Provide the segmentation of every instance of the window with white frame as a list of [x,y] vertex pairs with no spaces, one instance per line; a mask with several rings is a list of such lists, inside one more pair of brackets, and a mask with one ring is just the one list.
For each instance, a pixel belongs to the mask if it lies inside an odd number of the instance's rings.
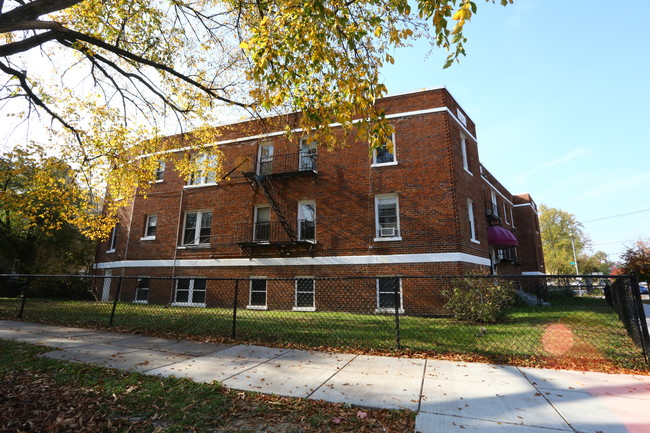
[[399,209],[398,198],[396,194],[381,194],[375,196],[376,233],[376,239],[380,240],[383,239],[400,238],[399,215]]
[[471,174],[471,173],[468,160],[467,145],[467,140],[465,136],[461,135],[461,139],[460,141],[462,154],[463,166],[465,170]]
[[473,202],[472,200],[468,198],[467,201],[467,206],[468,216],[470,228],[470,239],[475,242],[478,242],[476,235],[475,219],[474,216]]
[[148,296],[149,292],[150,282],[149,278],[142,277],[137,280],[137,284],[134,302],[139,303],[148,303]]
[[395,134],[393,133],[390,138],[390,142],[386,142],[382,145],[376,148],[373,152],[373,166],[377,166],[384,165],[394,164],[397,162],[396,155]]
[[317,144],[315,141],[311,141],[306,137],[300,138],[299,169],[301,171],[316,170],[317,154]]
[[117,236],[118,232],[119,224],[117,224],[113,227],[109,240],[109,247],[107,251],[109,253],[110,253],[114,252],[116,247],[117,241]]
[[295,281],[295,305],[294,310],[303,311],[315,311],[315,280],[310,277],[297,277]]
[[456,112],[459,120],[465,127],[467,124],[467,119],[463,112],[458,108],[457,107]]
[[185,219],[183,233],[183,245],[189,246],[196,245],[209,245],[211,233],[212,211],[193,211],[185,213]]
[[198,167],[196,171],[191,174],[187,185],[193,186],[211,184],[215,184],[216,180],[216,173],[213,168],[217,165],[217,158],[215,155],[199,154],[194,158],[194,162]]
[[204,307],[206,302],[206,279],[202,278],[182,278],[177,280],[173,305],[184,306],[191,306]]
[[511,206],[509,210],[510,212],[510,220],[513,228],[515,228],[515,222],[513,216],[513,209]]
[[267,305],[267,281],[266,277],[253,277],[250,281],[250,295],[248,308],[253,309],[266,309]]
[[269,242],[270,238],[271,229],[270,224],[270,206],[256,206],[255,209],[254,219],[253,240],[256,242]]
[[505,221],[506,224],[510,224],[508,219],[508,215],[507,210],[506,203],[504,200],[503,205],[503,213]]
[[403,312],[402,301],[401,278],[392,276],[390,277],[380,277],[376,279],[377,299],[377,312],[394,312],[396,308],[399,312]]
[[142,239],[148,240],[152,240],[156,238],[157,220],[157,215],[147,215],[146,218],[144,234]]
[[311,200],[306,201],[300,201],[298,211],[298,239],[305,241],[315,241],[316,215],[316,206],[315,201]]
[[155,172],[155,181],[157,182],[161,182],[164,180],[164,176],[165,168],[166,164],[165,161],[159,161]]

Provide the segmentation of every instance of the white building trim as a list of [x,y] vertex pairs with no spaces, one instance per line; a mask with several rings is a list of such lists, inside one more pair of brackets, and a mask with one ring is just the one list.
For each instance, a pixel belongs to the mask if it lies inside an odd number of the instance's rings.
[[533,211],[534,213],[538,215],[538,212],[536,208],[530,203],[523,203],[525,204],[521,204],[513,205],[513,207],[526,207],[526,206],[530,207]]
[[[437,113],[446,111],[456,122],[466,134],[476,142],[478,142],[477,138],[463,125],[454,113],[448,107],[444,106],[434,108],[414,111],[390,114],[385,116],[386,119],[391,119],[409,117],[427,114]],[[277,131],[267,133],[254,135],[219,141],[206,145],[209,146],[218,146],[230,144],[234,144],[249,141],[260,140],[285,135],[287,131]],[[193,146],[186,146],[188,147],[176,148],[139,156],[136,159],[146,158],[151,156],[174,153],[192,150]],[[294,128],[289,133],[297,133],[302,132],[302,128]],[[328,126],[333,127],[340,126],[339,122]],[[233,123],[221,126],[235,125],[237,123]],[[355,123],[359,122],[359,119],[352,122]]]
[[266,258],[199,259],[161,260],[131,260],[96,263],[93,267],[97,269],[164,267],[232,267],[270,266],[358,265],[400,264],[415,263],[439,263],[458,262],[486,266],[490,266],[490,259],[459,252],[446,253],[405,254],[389,255],[340,256],[318,257]]
[[493,185],[488,181],[484,175],[481,175],[481,177],[492,189],[494,191],[500,196],[504,199],[503,200],[510,204],[511,206],[515,207],[517,206],[513,204],[511,200],[507,198]]

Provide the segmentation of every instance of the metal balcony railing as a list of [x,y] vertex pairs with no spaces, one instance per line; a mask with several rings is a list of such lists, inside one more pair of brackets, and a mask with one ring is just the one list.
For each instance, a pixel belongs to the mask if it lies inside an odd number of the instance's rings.
[[296,230],[297,234],[297,240],[292,240],[289,236],[280,221],[249,223],[251,222],[239,223],[237,226],[237,244],[257,244],[261,245],[282,243],[315,242],[316,238],[316,221],[300,220],[297,224]]
[[317,173],[317,154],[310,152],[299,152],[293,153],[268,156],[259,158],[255,155],[248,157],[251,162],[243,171],[253,173],[259,175],[294,174]]

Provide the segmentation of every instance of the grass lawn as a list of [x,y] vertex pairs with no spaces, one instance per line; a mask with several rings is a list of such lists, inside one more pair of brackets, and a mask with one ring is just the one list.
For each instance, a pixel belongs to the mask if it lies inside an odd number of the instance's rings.
[[123,431],[168,432],[195,431],[216,431],[229,432],[264,431],[288,432],[292,431],[311,432],[329,431],[388,432],[412,431],[414,427],[414,413],[409,411],[371,410],[310,400],[232,391],[217,384],[198,384],[185,379],[163,378],[103,368],[85,364],[62,362],[39,356],[50,349],[38,346],[0,340],[0,395],[3,399],[0,414],[0,431],[83,431],[104,432]]
[[[533,365],[609,370],[613,368],[646,369],[645,361],[640,350],[628,336],[616,313],[600,299],[580,298],[555,303],[549,307],[518,307],[510,309],[505,323],[481,324],[461,322],[449,317],[435,318],[400,316],[399,333],[402,352],[477,357],[488,361]],[[331,348],[337,350],[396,351],[396,326],[394,315],[360,314],[333,312],[257,311],[241,309],[237,312],[236,340],[256,343]],[[153,335],[213,339],[229,339],[233,329],[232,309],[172,307],[146,304],[118,303],[113,325],[116,329]],[[53,323],[85,327],[108,327],[112,303],[28,299],[23,318],[27,321]],[[0,299],[0,318],[15,319],[19,304],[15,299]]]

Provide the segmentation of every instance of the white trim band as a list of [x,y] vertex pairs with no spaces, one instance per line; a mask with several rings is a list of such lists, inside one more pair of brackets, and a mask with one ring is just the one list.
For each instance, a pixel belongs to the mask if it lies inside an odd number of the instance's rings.
[[413,263],[438,263],[459,262],[486,266],[490,266],[490,259],[463,253],[456,252],[452,253],[410,254],[386,255],[348,256],[313,257],[275,258],[264,258],[208,259],[155,260],[132,260],[96,263],[93,269],[133,268],[148,267],[235,267],[262,266],[293,266],[356,265],[400,264]]
[[[426,114],[447,112],[454,121],[463,129],[466,134],[476,142],[478,142],[477,138],[468,130],[466,126],[462,124],[453,112],[447,106],[433,108],[414,111],[389,114],[384,117],[387,119],[391,119],[416,116]],[[278,136],[285,135],[286,131],[276,131],[272,132],[217,141],[205,146],[217,146],[258,140]],[[158,155],[182,152],[192,150],[193,146],[184,147],[166,150],[138,156],[136,159],[144,158]],[[294,128],[289,131],[292,133],[297,133],[302,132],[302,128]],[[339,127],[340,123],[335,123],[328,125],[331,127]],[[231,126],[236,124],[236,123],[222,125],[221,127]],[[352,122],[355,123],[359,122],[359,119]]]

